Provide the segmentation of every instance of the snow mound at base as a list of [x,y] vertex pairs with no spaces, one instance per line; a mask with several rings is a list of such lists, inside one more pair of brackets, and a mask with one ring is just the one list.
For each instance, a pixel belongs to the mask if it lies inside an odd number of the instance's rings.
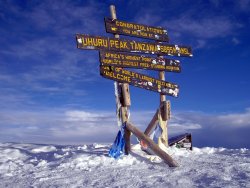
[[5,143],[0,143],[0,187],[250,187],[250,150],[245,148],[239,149],[213,148],[209,147],[203,148],[195,148],[191,151],[180,149],[173,147],[164,149],[170,155],[181,165],[177,168],[170,168],[157,156],[148,155],[141,150],[139,145],[133,145],[131,154],[127,156],[122,156],[120,159],[116,160],[108,156],[110,145],[97,144],[76,146],[57,146],[29,144]]

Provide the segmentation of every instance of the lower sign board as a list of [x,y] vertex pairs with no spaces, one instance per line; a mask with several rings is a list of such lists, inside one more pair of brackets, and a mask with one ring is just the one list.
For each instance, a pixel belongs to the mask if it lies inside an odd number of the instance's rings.
[[146,75],[141,74],[127,70],[124,69],[119,67],[107,66],[100,66],[100,73],[103,77],[120,82],[124,82],[134,86],[149,90],[176,97],[178,97],[179,89],[178,85],[153,78]]
[[139,55],[130,54],[126,53],[121,53],[109,51],[105,51],[101,50],[100,53],[100,61],[102,65],[109,66],[122,67],[131,68],[144,69],[155,70],[164,71],[175,72],[179,72],[181,71],[180,62],[177,60],[168,59],[159,57],[154,58],[149,56]]
[[77,48],[82,49],[106,50],[113,51],[127,52],[146,53],[156,54],[160,55],[181,56],[186,57],[190,57],[192,56],[192,52],[191,47],[175,45],[171,44],[153,43],[128,40],[120,39],[104,37],[87,35],[85,34],[76,34],[77,46]]

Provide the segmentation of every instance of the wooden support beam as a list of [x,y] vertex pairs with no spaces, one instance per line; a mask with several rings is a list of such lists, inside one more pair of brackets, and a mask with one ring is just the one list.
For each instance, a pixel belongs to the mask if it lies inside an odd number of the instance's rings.
[[123,101],[122,106],[131,106],[130,93],[129,89],[129,85],[125,83],[123,83],[121,87],[122,87],[122,103]]
[[[128,106],[132,105],[131,104],[130,100],[129,85],[124,83],[119,83],[117,84],[119,88],[117,89],[121,91],[121,93],[119,93],[120,97],[120,103],[122,104],[121,111],[122,123],[127,122],[129,117],[128,112]],[[128,155],[131,147],[129,146],[131,145],[130,141],[130,137],[131,133],[127,130],[125,130],[125,136],[124,134],[125,140],[125,154]],[[117,19],[117,17],[115,7],[114,5],[110,5],[110,10],[111,18],[113,19]],[[119,36],[118,34],[114,34],[115,39],[116,38],[119,38]]]
[[161,104],[161,116],[163,121],[166,121],[168,117],[166,116],[168,115],[167,112],[167,102],[165,101],[164,100]]
[[167,148],[168,146],[168,142],[167,131],[167,127],[166,127],[167,125],[167,121],[162,120],[161,112],[160,114],[159,112],[158,121],[159,119],[159,124],[162,130],[162,134],[161,135],[158,139],[158,145],[160,146],[162,144],[166,146]]
[[[168,138],[167,125],[167,121],[164,115],[163,117],[161,112],[160,114],[159,112],[160,117],[158,117],[160,127],[161,127],[163,131],[162,130],[162,134],[159,138],[158,141],[158,145],[163,144],[167,147],[168,147]],[[160,107],[164,105],[164,103],[166,100],[166,96],[164,94],[160,94]],[[164,71],[160,71],[159,74],[159,79],[165,81],[165,73]],[[163,58],[163,56],[158,56],[159,58]]]
[[149,124],[144,132],[144,134],[148,136],[152,131],[153,130],[154,130],[158,122],[158,110],[157,110]]
[[[159,71],[159,79],[165,81],[165,72],[163,71]],[[160,94],[160,103],[161,103],[166,100],[166,96],[164,94]],[[161,57],[163,58],[163,56],[158,56]]]
[[167,164],[171,167],[177,167],[179,166],[177,162],[169,155],[165,152],[156,144],[146,135],[130,123],[128,121],[126,124],[126,129],[127,129],[133,133],[136,136],[140,139],[144,141],[153,152],[157,155]]

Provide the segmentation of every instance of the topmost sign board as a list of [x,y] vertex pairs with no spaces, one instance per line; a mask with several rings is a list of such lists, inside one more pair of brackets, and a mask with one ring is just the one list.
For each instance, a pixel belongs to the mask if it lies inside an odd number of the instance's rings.
[[155,27],[139,24],[122,21],[115,19],[105,18],[105,22],[106,32],[110,33],[117,34],[132,36],[149,39],[151,39],[164,42],[168,42],[169,40],[167,33],[167,30],[166,30],[162,28]]

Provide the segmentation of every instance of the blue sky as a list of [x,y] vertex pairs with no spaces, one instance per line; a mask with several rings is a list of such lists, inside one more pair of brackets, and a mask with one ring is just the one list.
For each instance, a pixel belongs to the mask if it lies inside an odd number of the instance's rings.
[[[28,142],[65,144],[97,142],[113,142],[118,128],[116,124],[114,90],[112,81],[102,78],[99,74],[99,65],[98,52],[76,49],[75,33],[79,33],[113,37],[105,32],[104,17],[110,17],[109,4],[116,5],[118,19],[153,26],[161,26],[167,29],[170,37],[170,43],[188,45],[192,46],[194,58],[180,58],[182,69],[181,73],[166,73],[166,81],[177,83],[180,87],[179,98],[166,97],[172,102],[172,118],[169,124],[169,135],[187,132],[192,132],[195,146],[210,146],[234,148],[245,147],[250,148],[249,134],[250,130],[250,77],[249,73],[250,49],[250,0],[244,0],[176,1],[172,0],[166,1],[141,1],[137,0],[121,1],[58,1],[15,1],[1,0],[0,5],[0,128],[0,142]],[[159,94],[131,86],[131,120],[143,131],[150,120],[159,104]],[[146,74],[156,77],[157,73],[153,71],[140,71]]]

